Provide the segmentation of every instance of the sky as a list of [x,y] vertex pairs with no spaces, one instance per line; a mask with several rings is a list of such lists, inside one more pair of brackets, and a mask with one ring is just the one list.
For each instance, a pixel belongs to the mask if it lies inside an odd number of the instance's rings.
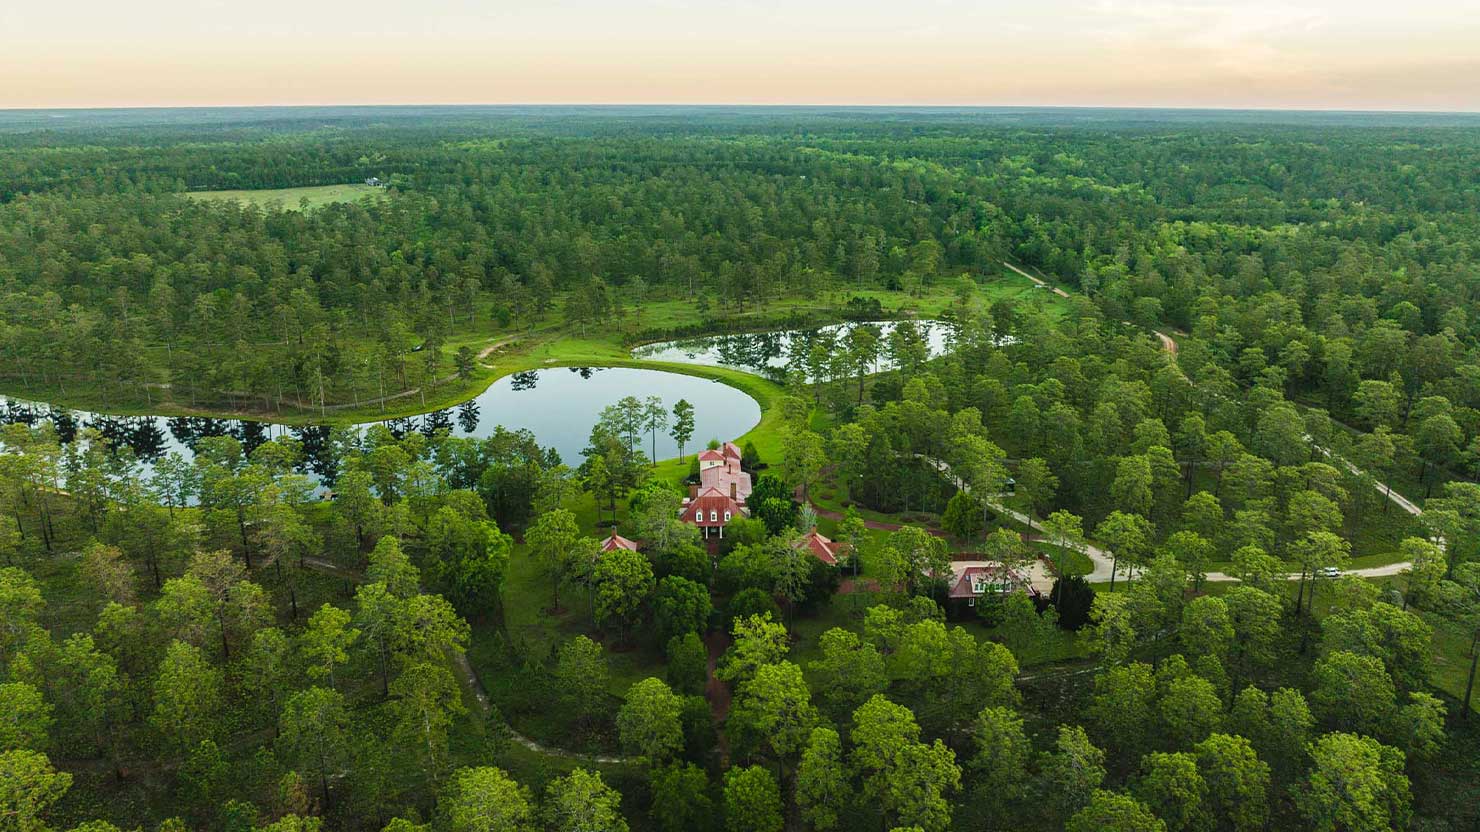
[[1480,0],[766,0],[69,0],[0,0],[0,108],[364,104],[585,104],[1025,105],[1480,111]]

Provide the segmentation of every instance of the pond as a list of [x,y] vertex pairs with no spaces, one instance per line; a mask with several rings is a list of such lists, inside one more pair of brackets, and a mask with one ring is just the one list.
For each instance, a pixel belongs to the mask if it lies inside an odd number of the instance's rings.
[[774,377],[794,360],[807,355],[815,343],[822,342],[843,341],[853,329],[864,327],[872,327],[879,337],[879,357],[874,363],[874,371],[893,368],[890,358],[892,337],[895,329],[903,327],[910,336],[905,342],[935,358],[948,350],[951,326],[942,320],[845,323],[813,328],[705,336],[648,344],[632,350],[634,357],[656,361],[724,366],[763,374]]
[[[688,449],[699,447],[710,438],[734,439],[752,428],[760,419],[759,403],[742,391],[716,381],[678,373],[629,368],[563,367],[518,373],[500,378],[475,398],[450,409],[382,422],[398,435],[417,430],[429,435],[445,428],[453,436],[488,437],[500,426],[508,430],[529,429],[540,446],[554,448],[567,465],[578,466],[592,427],[603,408],[626,396],[659,397],[669,410],[682,398],[694,406],[696,431]],[[198,417],[122,417],[53,408],[44,404],[0,397],[0,423],[53,420],[63,441],[71,441],[82,427],[93,427],[118,445],[128,445],[145,464],[176,451],[189,459],[196,440],[208,436],[231,435],[239,439],[248,450],[279,435],[292,435],[304,443],[308,473],[322,473],[317,463],[330,435],[325,426],[287,426],[266,422]],[[656,440],[659,460],[678,456],[677,444],[662,431]],[[644,437],[642,449],[651,454],[651,437]]]

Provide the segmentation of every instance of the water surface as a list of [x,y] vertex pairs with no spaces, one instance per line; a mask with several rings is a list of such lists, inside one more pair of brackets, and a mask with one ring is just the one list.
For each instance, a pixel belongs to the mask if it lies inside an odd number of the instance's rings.
[[[513,374],[497,380],[478,396],[455,407],[412,417],[359,424],[384,424],[400,436],[415,430],[430,435],[442,430],[459,437],[488,437],[500,426],[508,430],[528,429],[540,446],[555,449],[567,465],[578,466],[591,429],[602,409],[626,396],[659,397],[669,411],[682,398],[694,406],[696,430],[689,451],[711,438],[734,439],[752,428],[760,419],[759,403],[743,392],[722,383],[680,373],[630,368],[561,367]],[[50,418],[64,441],[71,442],[83,427],[96,429],[117,445],[129,447],[146,465],[174,451],[189,459],[196,441],[203,437],[229,435],[241,441],[247,451],[279,435],[292,435],[304,443],[307,473],[324,475],[321,452],[329,437],[328,426],[287,426],[266,421],[185,417],[142,416],[124,417],[55,408],[50,405],[0,397],[0,421],[33,423]],[[663,431],[657,438],[657,459],[678,457],[677,443]],[[652,438],[644,436],[642,450],[652,453]]]
[[849,332],[860,327],[872,327],[879,337],[879,355],[874,364],[875,372],[896,366],[890,357],[891,337],[897,327],[913,327],[918,341],[930,358],[940,355],[948,350],[951,327],[945,321],[916,321],[852,322],[813,328],[705,336],[649,344],[632,350],[634,357],[650,360],[729,367],[772,376],[791,367],[796,367],[818,342],[845,344]]

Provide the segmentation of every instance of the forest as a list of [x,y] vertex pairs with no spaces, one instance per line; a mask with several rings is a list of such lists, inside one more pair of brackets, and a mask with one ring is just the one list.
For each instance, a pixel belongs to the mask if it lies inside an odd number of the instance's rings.
[[[66,126],[0,122],[0,392],[57,409],[7,408],[0,445],[0,831],[773,832],[1451,830],[1480,824],[1473,685],[1480,649],[1480,327],[1472,294],[1480,268],[1480,126],[1457,119],[1290,118],[1272,123],[1126,112],[1096,119],[961,112],[368,111],[101,114]],[[554,365],[678,370],[740,388],[761,406],[760,422],[743,436],[711,436],[689,404],[632,392],[600,413],[579,456],[564,459],[527,430],[455,437],[445,410],[505,375]],[[630,349],[670,337],[801,328],[768,372],[644,360]],[[112,421],[71,421],[65,407],[172,416],[190,453],[140,455]],[[373,193],[323,205],[235,203],[198,193],[356,184],[374,178]],[[732,486],[721,537],[690,516],[717,463]],[[914,321],[945,327],[945,348],[932,352]],[[659,433],[678,443],[680,459],[653,459]],[[253,417],[305,426],[270,436]],[[203,416],[246,417],[225,431]]]

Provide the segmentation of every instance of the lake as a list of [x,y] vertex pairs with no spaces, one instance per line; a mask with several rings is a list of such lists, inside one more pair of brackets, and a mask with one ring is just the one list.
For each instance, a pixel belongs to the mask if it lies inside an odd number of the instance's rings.
[[[719,382],[679,373],[630,368],[562,367],[513,374],[498,379],[477,397],[458,406],[414,417],[364,423],[361,427],[382,422],[399,435],[415,430],[430,434],[444,429],[454,436],[487,437],[500,425],[509,430],[529,429],[541,446],[554,448],[566,464],[575,467],[601,410],[625,396],[660,397],[669,410],[681,398],[694,405],[696,429],[688,450],[700,449],[709,438],[736,439],[760,421],[760,405],[746,393]],[[34,422],[51,418],[65,441],[70,441],[82,427],[93,427],[117,444],[129,446],[146,463],[176,451],[188,458],[197,438],[232,434],[249,449],[284,433],[303,441],[310,472],[318,473],[313,458],[329,437],[327,426],[286,426],[269,422],[198,417],[123,417],[53,408],[44,404],[0,397],[0,422]],[[677,444],[665,433],[658,436],[657,455],[660,460],[678,456]],[[651,437],[643,438],[643,452],[651,453]]]
[[854,328],[865,326],[876,328],[880,336],[880,357],[875,366],[875,371],[892,368],[887,347],[891,333],[897,326],[914,324],[931,358],[946,352],[951,329],[947,322],[928,320],[908,322],[868,322],[846,323],[808,329],[798,329],[706,336],[649,344],[633,349],[632,356],[648,360],[722,366],[773,376],[787,366],[794,352],[804,356],[819,339],[842,339]]

